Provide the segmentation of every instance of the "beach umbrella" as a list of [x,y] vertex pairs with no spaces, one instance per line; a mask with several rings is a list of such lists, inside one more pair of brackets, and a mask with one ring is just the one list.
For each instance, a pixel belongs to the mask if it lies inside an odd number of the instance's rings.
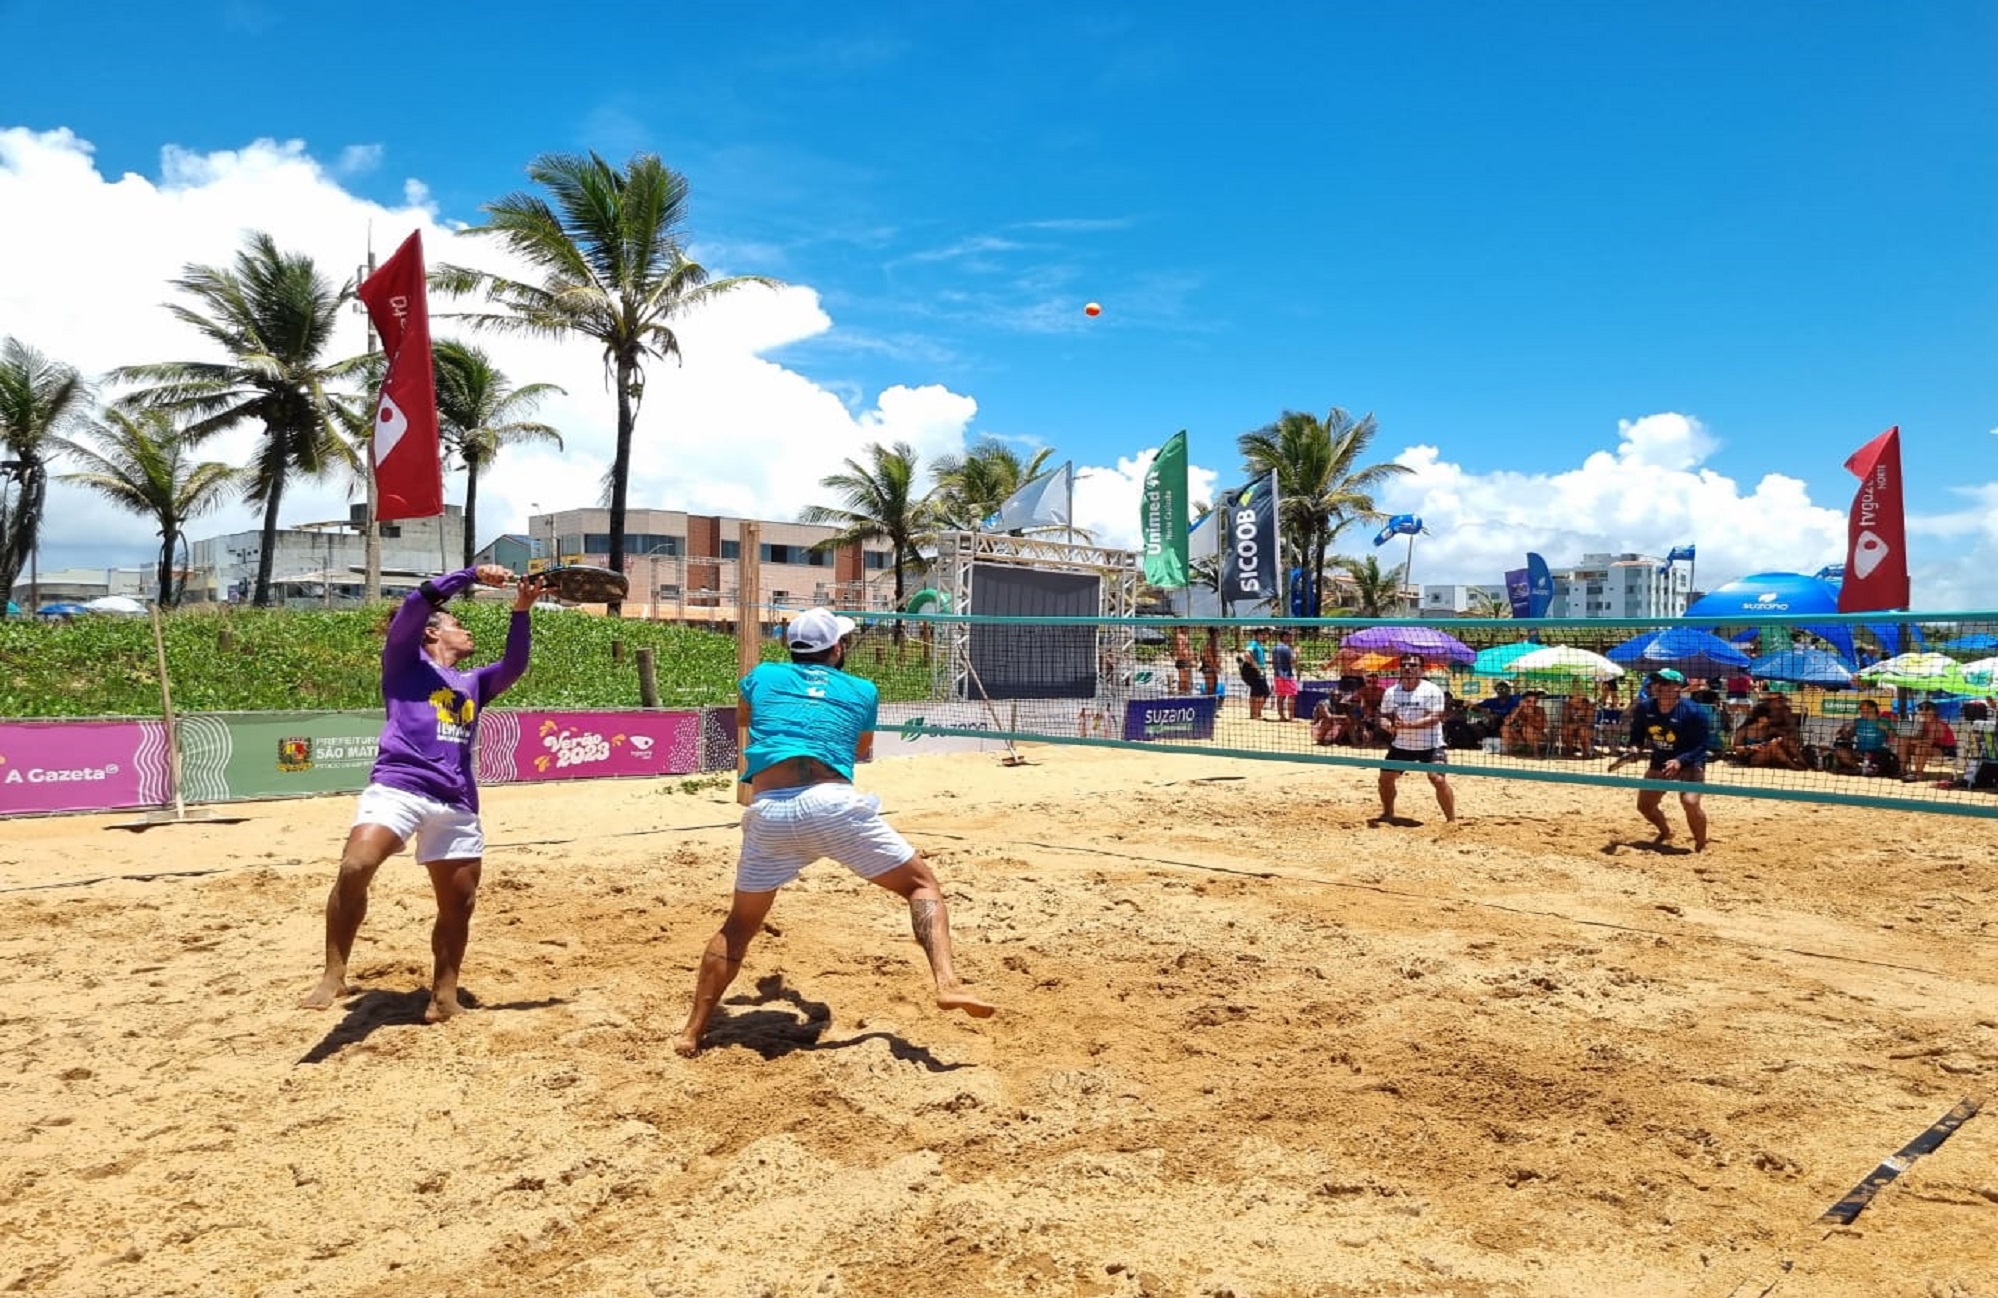
[[1610,659],[1575,646],[1558,645],[1543,647],[1514,659],[1511,669],[1521,677],[1541,680],[1558,679],[1563,681],[1584,680],[1595,682],[1615,679],[1625,674],[1625,669]]
[[1895,623],[1866,624],[1868,630],[1873,633],[1885,653],[1892,656],[1926,647],[1925,637],[1919,626],[1911,623],[1906,626],[1907,645],[1903,644],[1903,626]]
[[86,615],[89,611],[84,605],[72,602],[59,602],[42,606],[38,611],[39,615],[47,617],[75,616]]
[[20,607],[13,600],[7,600],[5,607],[5,616],[18,616],[22,613]]
[[1791,649],[1754,659],[1748,666],[1749,674],[1758,679],[1843,688],[1853,686],[1854,680],[1851,664],[1832,653],[1814,649]]
[[1384,653],[1420,653],[1425,659],[1465,664],[1473,663],[1478,655],[1465,644],[1444,632],[1430,627],[1386,625],[1367,628],[1344,638],[1342,647]]
[[1474,674],[1485,676],[1504,676],[1509,673],[1512,662],[1523,655],[1549,647],[1534,641],[1528,640],[1498,646],[1481,651],[1476,656],[1471,669]]
[[1988,690],[1998,684],[1998,655],[1966,663],[1959,670],[1964,677]]
[[1742,617],[1748,621],[1838,612],[1838,587],[1820,579],[1795,573],[1767,572],[1750,575],[1725,584],[1704,595],[1687,608],[1686,617]]
[[[1839,586],[1819,578],[1796,573],[1768,572],[1748,575],[1705,594],[1686,609],[1686,617],[1729,617],[1759,624],[1773,618],[1792,618],[1809,614],[1834,614],[1838,612]],[[1801,627],[1822,639],[1849,660],[1855,654],[1849,626],[1835,623]],[[1787,645],[1787,628],[1775,628],[1776,634],[1764,636],[1761,649],[1771,655]],[[1738,635],[1734,643],[1743,643]]]
[[1670,667],[1693,675],[1710,676],[1722,674],[1728,669],[1748,666],[1748,654],[1707,631],[1688,627],[1670,627],[1644,633],[1607,650],[1607,658],[1628,668],[1647,671]]
[[107,596],[89,601],[83,606],[91,612],[127,615],[144,615],[147,611],[145,605],[129,597],[123,596]]
[[1937,691],[1967,695],[1979,693],[1979,687],[1966,677],[1959,663],[1945,655],[1927,652],[1902,654],[1861,669],[1855,674],[1858,680],[1867,684],[1923,691]]
[[1940,648],[1945,651],[1987,653],[1998,649],[1998,635],[1980,632],[1963,635],[1942,644]]

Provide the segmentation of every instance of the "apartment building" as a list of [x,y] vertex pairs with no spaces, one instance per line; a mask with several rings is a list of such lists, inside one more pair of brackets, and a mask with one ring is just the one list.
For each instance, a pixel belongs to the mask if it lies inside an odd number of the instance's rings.
[[[667,510],[627,509],[624,568],[632,586],[623,610],[626,616],[699,621],[732,621],[738,600],[742,519]],[[818,605],[868,611],[890,611],[895,598],[891,549],[881,541],[818,553],[813,547],[837,534],[833,528],[790,522],[755,520],[760,533],[758,584],[762,604],[777,615]],[[609,553],[609,510],[594,507],[531,515],[526,537],[549,562],[607,564]]]
[[1552,570],[1555,592],[1547,616],[1582,619],[1645,620],[1683,616],[1691,597],[1692,571],[1688,565],[1667,565],[1663,558],[1631,552],[1615,553],[1585,553],[1573,568]]

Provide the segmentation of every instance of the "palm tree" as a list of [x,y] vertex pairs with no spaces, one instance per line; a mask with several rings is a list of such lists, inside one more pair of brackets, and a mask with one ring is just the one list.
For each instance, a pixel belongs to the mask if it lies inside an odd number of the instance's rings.
[[941,457],[935,465],[937,521],[941,527],[976,531],[985,519],[996,513],[1004,502],[1035,478],[1041,476],[1054,451],[1044,446],[1025,462],[1012,447],[996,439],[986,437],[962,454]]
[[318,476],[341,460],[329,386],[363,366],[362,356],[330,363],[324,359],[352,285],[335,286],[321,275],[309,255],[282,252],[268,233],[252,232],[230,268],[188,264],[172,285],[193,300],[167,306],[175,316],[218,347],[228,358],[222,361],[174,361],[127,367],[114,372],[116,380],[143,385],[119,402],[126,409],[158,408],[192,417],[181,433],[194,443],[248,420],[260,422],[264,434],[249,467],[246,498],[265,507],[253,603],[268,605],[281,501],[292,476]]
[[1468,592],[1467,609],[1470,616],[1478,618],[1501,619],[1510,618],[1512,614],[1510,599],[1504,593],[1496,594],[1483,590],[1473,589]]
[[563,448],[562,438],[552,426],[523,419],[551,394],[564,393],[564,389],[548,383],[534,383],[515,388],[482,349],[449,340],[432,344],[440,430],[445,446],[462,460],[467,476],[464,509],[464,565],[471,568],[476,554],[477,482],[502,447],[537,441]]
[[1382,569],[1377,555],[1368,554],[1363,560],[1341,555],[1333,561],[1335,566],[1348,575],[1352,585],[1353,611],[1358,617],[1373,618],[1387,616],[1399,608],[1402,598],[1403,567],[1399,564],[1390,569]]
[[193,441],[173,424],[171,415],[157,408],[134,413],[114,408],[103,411],[103,422],[90,424],[81,434],[89,442],[57,438],[56,445],[83,466],[81,471],[62,474],[60,479],[89,487],[130,512],[153,518],[159,522],[158,605],[168,608],[178,602],[173,560],[188,521],[216,507],[239,485],[238,473],[231,466],[215,461],[192,462]]
[[56,362],[11,336],[0,347],[0,449],[6,453],[0,472],[13,479],[19,488],[10,508],[0,492],[0,606],[37,547],[45,502],[47,474],[46,461],[60,430],[80,417],[90,390],[73,367]]
[[1252,479],[1276,471],[1281,512],[1279,523],[1286,549],[1298,564],[1309,568],[1307,616],[1319,616],[1319,592],[1323,587],[1329,545],[1352,520],[1380,516],[1372,494],[1390,478],[1411,472],[1406,466],[1391,462],[1360,464],[1378,430],[1371,413],[1356,421],[1345,411],[1335,406],[1323,421],[1307,413],[1286,410],[1275,423],[1238,437],[1238,448]]
[[[840,494],[843,503],[838,506],[808,506],[801,514],[801,522],[836,527],[839,533],[814,545],[815,550],[825,552],[871,540],[886,540],[891,548],[894,568],[895,606],[900,611],[906,604],[906,572],[922,567],[921,543],[934,532],[935,508],[927,496],[917,495],[918,455],[907,442],[898,442],[891,448],[873,442],[864,451],[871,463],[864,465],[848,457],[844,471],[822,478],[821,485]],[[902,634],[899,619],[894,632],[898,640]]]
[[637,154],[621,169],[592,154],[543,154],[528,166],[528,176],[552,196],[554,204],[534,193],[516,192],[484,206],[490,221],[466,232],[498,237],[509,250],[543,273],[539,284],[463,267],[443,266],[433,280],[443,291],[459,294],[482,291],[499,310],[465,315],[474,325],[546,337],[584,336],[600,344],[617,399],[617,435],[609,512],[609,565],[622,572],[632,441],[647,359],[681,355],[680,343],[670,321],[718,296],[747,284],[777,285],[761,275],[711,280],[707,269],[686,257],[682,241],[689,183],[652,154]]

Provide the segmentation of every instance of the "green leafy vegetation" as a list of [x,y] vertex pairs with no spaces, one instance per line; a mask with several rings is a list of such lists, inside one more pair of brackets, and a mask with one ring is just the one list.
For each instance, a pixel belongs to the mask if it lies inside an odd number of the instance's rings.
[[[179,712],[373,709],[379,707],[379,654],[391,604],[363,610],[327,611],[238,607],[189,609],[167,614],[162,625],[174,705]],[[536,645],[529,674],[506,695],[506,705],[524,708],[635,708],[641,706],[637,650],[652,649],[660,707],[725,706],[734,702],[737,656],[733,635],[673,624],[604,618],[567,610],[537,609],[532,614]],[[155,650],[147,618],[83,617],[67,623],[0,618],[0,717],[159,716],[161,703]],[[886,701],[927,697],[931,683],[925,645],[916,640],[890,646],[885,636],[863,638],[848,661],[849,670],[876,681]],[[510,607],[501,601],[458,601],[451,606],[475,637],[474,663],[492,662],[503,649]],[[763,658],[783,661],[785,654],[777,641],[765,640]]]

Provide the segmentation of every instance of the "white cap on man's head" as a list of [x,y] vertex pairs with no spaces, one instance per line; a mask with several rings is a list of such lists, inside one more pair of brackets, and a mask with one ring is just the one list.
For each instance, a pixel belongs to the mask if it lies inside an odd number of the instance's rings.
[[793,651],[813,653],[825,651],[855,631],[856,625],[852,619],[836,615],[826,608],[816,607],[801,613],[790,622],[786,635],[787,644]]

